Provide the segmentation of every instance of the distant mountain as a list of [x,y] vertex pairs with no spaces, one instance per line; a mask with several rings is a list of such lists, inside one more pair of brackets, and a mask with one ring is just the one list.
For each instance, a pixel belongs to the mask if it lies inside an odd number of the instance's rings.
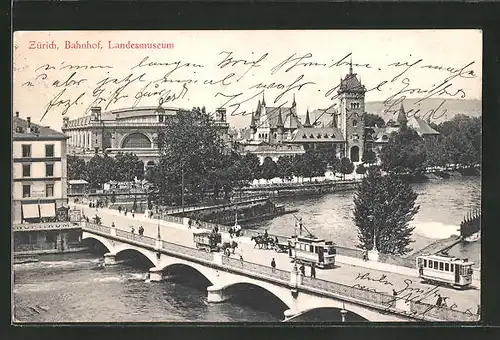
[[[426,99],[417,104],[418,98],[406,99],[403,104],[405,110],[410,116],[420,109],[417,113],[420,117],[425,118],[431,110],[435,110],[434,118],[432,121],[438,124],[443,121],[452,119],[456,114],[462,114],[473,117],[477,117],[481,116],[482,110],[482,104],[481,100],[470,100],[450,99],[434,98]],[[366,112],[379,115],[387,122],[391,118],[395,120],[401,104],[392,107],[388,107],[381,101],[375,102],[366,102]],[[235,129],[245,128],[250,125],[250,115],[240,116],[232,116],[228,117],[229,122]],[[323,114],[319,113],[323,110],[315,109],[317,110],[310,110],[310,116],[311,122],[318,121],[322,124],[326,125],[331,119],[331,115]],[[303,123],[305,120],[305,112],[300,112],[299,117]]]

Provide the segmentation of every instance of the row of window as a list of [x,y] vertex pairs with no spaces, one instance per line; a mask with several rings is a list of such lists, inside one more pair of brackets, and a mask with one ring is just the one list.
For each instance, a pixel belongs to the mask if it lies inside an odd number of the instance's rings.
[[360,103],[351,102],[350,105],[350,107],[351,109],[356,108],[360,108]]
[[449,265],[449,263],[444,263],[439,261],[435,261],[429,260],[428,262],[425,258],[424,261],[423,265],[424,269],[426,267],[432,269],[443,271],[454,272],[454,267],[453,265]]
[[[25,158],[31,157],[32,154],[31,145],[27,144],[23,144],[22,147],[22,157]],[[54,145],[52,144],[46,144],[45,147],[45,157],[54,157]]]
[[[316,136],[317,139],[321,139],[322,137],[324,138],[335,138],[335,136],[336,135],[332,134],[329,136],[328,134],[324,134],[323,137],[322,135],[318,133]],[[309,137],[305,134],[303,134],[302,138],[306,139],[307,138]],[[315,135],[311,134],[310,133],[309,138],[314,138],[314,136]]]
[[[45,187],[45,197],[53,197],[54,195],[54,184],[46,184]],[[26,185],[28,184],[24,185],[23,186],[23,198],[27,198],[31,197],[31,185]]]
[[[45,164],[45,177],[53,177],[54,175],[54,164]],[[30,177],[31,175],[31,164],[23,164],[22,167],[22,171],[23,177]]]

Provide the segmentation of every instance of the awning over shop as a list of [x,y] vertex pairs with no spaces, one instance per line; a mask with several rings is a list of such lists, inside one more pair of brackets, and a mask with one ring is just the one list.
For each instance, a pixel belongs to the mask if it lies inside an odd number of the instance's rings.
[[39,211],[38,204],[23,204],[22,206],[23,214],[23,218],[26,219],[35,218],[39,218]]
[[55,217],[56,215],[55,208],[55,204],[53,203],[47,203],[45,204],[40,204],[40,213],[41,217]]

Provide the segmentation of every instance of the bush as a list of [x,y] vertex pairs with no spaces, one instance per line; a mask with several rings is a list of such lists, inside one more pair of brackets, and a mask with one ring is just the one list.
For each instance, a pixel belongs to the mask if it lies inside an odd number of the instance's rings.
[[363,164],[359,164],[356,169],[356,173],[359,174],[364,174],[366,173],[366,169],[364,165]]

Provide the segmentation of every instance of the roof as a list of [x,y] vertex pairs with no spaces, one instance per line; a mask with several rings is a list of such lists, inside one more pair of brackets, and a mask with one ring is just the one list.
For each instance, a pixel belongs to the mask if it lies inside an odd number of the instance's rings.
[[407,124],[417,131],[417,132],[420,136],[425,135],[439,135],[439,132],[430,127],[428,123],[423,120],[422,118],[417,117],[413,117],[409,119]]
[[[296,108],[295,106],[289,107],[265,107],[264,105],[266,115],[269,122],[269,128],[276,128],[279,124],[279,120],[280,108],[281,110],[281,116],[284,129],[295,129],[301,125],[300,121],[297,116]],[[254,118],[256,123],[256,127],[259,127],[259,122],[262,112],[261,113],[262,108],[259,105]]]
[[[130,118],[145,117],[152,116],[156,116],[160,113],[163,113],[165,115],[174,115],[182,109],[174,107],[163,107],[152,106],[148,107],[143,107],[125,108],[107,111],[101,113],[101,121],[115,121],[126,120]],[[92,114],[88,114],[82,117],[68,121],[67,127],[80,126],[84,126],[90,123],[91,121]]]
[[13,140],[65,140],[69,138],[69,137],[62,133],[47,127],[32,123],[30,123],[31,128],[37,128],[37,132],[30,132],[28,129],[28,121],[24,119],[14,116],[12,125],[13,129]]
[[310,112],[310,114],[311,124],[315,126],[328,127],[335,127],[334,124],[334,120],[333,118],[335,114],[338,114],[338,111],[332,106],[326,109],[317,109]]
[[270,144],[261,142],[260,144],[251,145],[251,144],[242,145],[242,148],[247,152],[255,153],[276,152],[280,152],[287,151],[291,152],[304,151],[303,147],[301,145],[283,144]]
[[311,127],[309,128],[305,127],[301,127],[296,130],[292,135],[292,140],[289,142],[302,142],[300,143],[309,142],[316,142],[314,143],[323,142],[345,142],[342,132],[338,128],[328,127]]
[[362,93],[366,92],[366,88],[362,85],[356,74],[351,72],[352,73],[347,74],[344,79],[341,80],[340,87],[338,91],[339,93],[346,92],[353,92]]

